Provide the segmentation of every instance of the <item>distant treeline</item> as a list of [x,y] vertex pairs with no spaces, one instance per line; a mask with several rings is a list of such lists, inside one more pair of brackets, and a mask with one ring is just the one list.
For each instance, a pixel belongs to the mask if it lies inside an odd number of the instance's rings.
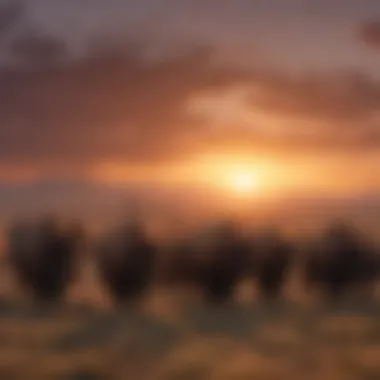
[[302,246],[286,239],[278,230],[243,232],[238,223],[231,220],[219,222],[209,228],[203,228],[173,240],[170,244],[158,244],[147,234],[143,220],[133,219],[105,233],[95,241],[90,241],[83,225],[65,223],[54,217],[43,217],[38,220],[17,222],[8,227],[6,239],[6,257],[20,286],[37,301],[61,300],[70,284],[78,274],[80,255],[90,248],[92,258],[96,264],[99,280],[117,305],[127,302],[140,300],[152,285],[158,282],[178,288],[190,286],[201,291],[208,302],[221,303],[233,298],[237,286],[241,280],[250,279],[255,280],[260,296],[264,299],[275,299],[281,296],[290,274],[295,267],[300,272],[304,289],[311,293],[317,293],[329,300],[336,300],[352,290],[359,287],[371,293],[380,276],[380,256],[372,243],[351,226],[340,224],[328,227],[306,245]]

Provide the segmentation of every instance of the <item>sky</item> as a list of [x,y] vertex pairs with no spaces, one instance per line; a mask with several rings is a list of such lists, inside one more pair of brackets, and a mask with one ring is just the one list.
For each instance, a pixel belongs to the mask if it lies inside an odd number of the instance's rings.
[[373,196],[380,188],[380,179],[377,173],[380,162],[380,6],[379,0],[202,0],[43,0],[11,1],[0,1],[0,210],[12,210],[11,204],[35,207],[44,193],[57,198],[57,193],[78,194],[83,184],[115,186],[138,183],[153,187],[193,186],[197,183],[222,184],[223,172],[233,165],[243,165],[246,171],[254,172],[260,185],[258,195],[306,194],[333,196]]

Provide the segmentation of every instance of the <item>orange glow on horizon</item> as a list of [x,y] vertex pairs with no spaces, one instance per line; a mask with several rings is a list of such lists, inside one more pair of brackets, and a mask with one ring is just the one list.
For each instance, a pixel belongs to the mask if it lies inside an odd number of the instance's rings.
[[[308,194],[314,196],[324,195],[353,194],[362,192],[371,184],[372,188],[380,188],[380,183],[375,181],[373,174],[374,166],[378,161],[365,161],[355,167],[347,158],[301,156],[297,157],[276,157],[275,155],[257,156],[242,150],[229,150],[220,150],[190,157],[186,160],[173,163],[140,166],[117,163],[106,163],[96,166],[92,173],[92,179],[112,185],[128,185],[132,183],[144,183],[173,188],[180,187],[200,189],[204,188],[214,193],[216,197],[254,199],[266,197],[275,198],[280,198],[289,194]],[[338,175],[340,180],[336,181]]]

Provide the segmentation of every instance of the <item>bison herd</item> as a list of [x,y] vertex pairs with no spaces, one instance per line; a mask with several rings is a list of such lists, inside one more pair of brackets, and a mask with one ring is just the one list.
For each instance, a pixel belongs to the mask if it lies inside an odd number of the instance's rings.
[[[337,225],[329,228],[308,244],[301,247],[288,241],[275,229],[253,234],[245,232],[235,223],[227,221],[185,236],[169,245],[164,246],[156,243],[149,237],[142,222],[135,219],[104,234],[91,245],[91,256],[96,264],[99,280],[116,305],[140,299],[153,284],[161,281],[173,287],[190,286],[201,291],[207,301],[220,304],[234,297],[234,293],[241,280],[248,279],[255,281],[260,296],[267,300],[280,297],[293,267],[301,268],[301,277],[305,290],[318,292],[327,298],[337,299],[355,287],[373,288],[380,276],[380,261],[375,246],[353,229],[344,225]],[[61,300],[79,268],[78,260],[88,242],[83,229],[80,225],[65,225],[55,218],[45,218],[31,222],[13,224],[7,234],[7,257],[16,279],[25,292],[39,301]]]

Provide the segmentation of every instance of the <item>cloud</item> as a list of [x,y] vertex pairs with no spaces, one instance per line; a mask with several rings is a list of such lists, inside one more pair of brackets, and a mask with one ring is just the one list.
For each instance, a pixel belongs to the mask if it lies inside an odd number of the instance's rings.
[[94,54],[79,62],[55,65],[49,67],[13,68],[3,69],[0,76],[0,157],[2,161],[20,161],[59,162],[63,160],[75,162],[107,159],[124,160],[147,160],[170,156],[185,150],[186,141],[185,134],[192,135],[192,121],[186,113],[186,104],[191,97],[208,90],[228,87],[244,80],[245,75],[243,71],[214,66],[209,57],[212,52],[207,48],[194,49],[186,53],[153,60],[146,58],[140,50],[134,47],[123,51]]
[[66,46],[65,41],[57,39],[51,36],[42,34],[32,30],[24,31],[24,34],[20,36],[15,40],[11,41],[9,49],[12,55],[18,60],[30,65],[33,63],[40,64],[52,64],[63,60],[66,56]]
[[[293,151],[336,149],[350,152],[364,148],[377,150],[380,145],[380,83],[368,75],[357,72],[330,72],[292,76],[272,70],[257,63],[249,68],[220,59],[219,45],[192,45],[188,39],[181,44],[157,44],[153,31],[162,37],[153,18],[154,2],[146,1],[135,8],[128,2],[131,13],[114,11],[122,2],[115,1],[108,14],[105,1],[90,7],[88,2],[31,0],[34,8],[10,8],[0,13],[0,35],[13,31],[7,39],[7,54],[14,59],[0,70],[0,160],[3,165],[34,165],[55,168],[82,168],[101,162],[153,163],[179,159],[197,151],[220,146],[243,146],[248,150],[267,149]],[[248,92],[246,127],[240,128],[238,114],[236,121],[219,119],[220,124],[227,123],[227,128],[209,128],[210,120],[206,121],[189,112],[188,106],[191,101],[202,96],[232,91],[243,86]],[[139,32],[136,23],[123,29],[107,27],[117,12],[131,19],[139,14],[138,21],[145,20]],[[170,1],[166,1],[172,13],[178,10]],[[90,12],[84,24],[83,11]],[[67,25],[67,16],[72,21],[70,29]],[[154,20],[166,20],[163,14]]]
[[[235,67],[226,67],[215,62],[212,48],[206,47],[195,48],[183,53],[173,51],[171,55],[150,58],[145,55],[144,46],[137,44],[120,50],[97,49],[85,59],[68,63],[64,61],[48,66],[35,66],[3,69],[0,73],[0,161],[9,164],[33,163],[49,167],[81,167],[99,162],[153,163],[184,158],[195,151],[217,146],[241,145],[249,149],[258,149],[262,146],[269,149],[295,151],[309,149],[341,149],[349,151],[363,149],[378,149],[380,145],[379,113],[380,103],[380,84],[371,78],[357,73],[313,75],[297,78],[271,72],[252,70],[248,71]],[[240,86],[247,88],[250,96],[248,110],[275,118],[276,132],[254,119],[248,127],[242,129],[230,122],[229,128],[209,129],[208,122],[198,119],[188,111],[188,104],[192,99],[208,94],[226,92]],[[35,63],[34,48],[26,55]]]
[[[237,108],[235,128],[241,120],[245,127],[233,136],[237,138],[240,133],[240,140],[250,141],[251,147],[255,149],[260,146],[267,147],[269,151],[303,152],[312,151],[329,151],[334,150],[349,154],[364,149],[370,151],[378,149],[380,141],[380,81],[366,74],[357,71],[325,72],[294,75],[290,76],[282,72],[264,70],[256,70],[254,75],[246,82],[245,97],[241,96],[244,105]],[[217,122],[223,125],[223,118],[228,118],[231,125],[233,117],[225,110],[228,106],[222,98],[219,104],[212,104]],[[237,105],[232,103],[233,108]]]
[[261,110],[276,114],[288,120],[299,121],[301,130],[312,128],[313,137],[317,140],[318,136],[325,137],[333,141],[337,139],[343,142],[352,138],[356,139],[360,136],[369,138],[369,144],[373,139],[376,133],[380,133],[380,83],[370,76],[357,72],[351,72],[311,74],[297,77],[288,77],[284,75],[275,75],[263,76],[259,81],[258,87],[251,99],[251,104]]
[[0,42],[13,28],[17,26],[17,24],[21,17],[23,13],[23,8],[21,2],[11,1],[3,2],[0,6]]
[[362,41],[368,46],[375,49],[380,49],[380,21],[373,21],[363,24],[359,29],[359,36]]

